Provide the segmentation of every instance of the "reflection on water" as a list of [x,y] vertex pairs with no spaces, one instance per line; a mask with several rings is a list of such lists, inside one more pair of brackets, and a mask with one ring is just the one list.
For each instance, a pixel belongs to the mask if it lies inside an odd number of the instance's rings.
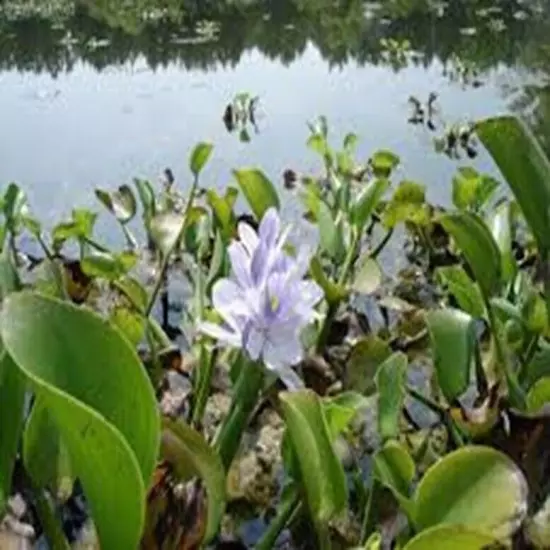
[[[289,168],[299,171],[318,168],[317,162],[306,149],[307,121],[326,113],[336,140],[352,129],[362,138],[358,153],[364,156],[381,147],[394,149],[403,159],[402,173],[428,184],[432,200],[447,200],[449,180],[458,163],[474,162],[480,171],[492,169],[486,156],[456,160],[434,151],[434,133],[424,124],[411,124],[411,96],[423,103],[437,93],[437,126],[444,128],[476,118],[515,109],[524,114],[543,137],[550,136],[546,123],[550,105],[544,75],[549,54],[544,37],[548,29],[546,5],[527,0],[484,3],[470,0],[367,3],[359,0],[304,0],[228,2],[168,0],[161,2],[139,0],[133,9],[120,10],[120,2],[101,0],[88,9],[63,0],[47,3],[34,2],[35,11],[25,9],[30,2],[7,0],[0,6],[0,118],[3,130],[0,139],[0,182],[15,180],[29,188],[33,204],[49,221],[75,204],[93,204],[92,187],[117,185],[135,176],[155,178],[170,166],[181,186],[187,183],[186,159],[191,146],[198,140],[213,140],[217,151],[206,174],[208,182],[223,187],[229,180],[232,167],[259,163],[282,186],[282,173]],[[253,124],[228,133],[227,107],[241,91],[259,97]]]

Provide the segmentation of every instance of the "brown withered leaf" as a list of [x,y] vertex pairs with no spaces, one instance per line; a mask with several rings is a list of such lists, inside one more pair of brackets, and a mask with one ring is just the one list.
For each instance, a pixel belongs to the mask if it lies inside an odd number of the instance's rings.
[[148,494],[145,529],[139,550],[197,550],[201,547],[206,531],[206,513],[207,515],[205,492],[199,481],[181,483],[176,479],[171,466],[167,462],[163,462],[156,468],[151,487]]

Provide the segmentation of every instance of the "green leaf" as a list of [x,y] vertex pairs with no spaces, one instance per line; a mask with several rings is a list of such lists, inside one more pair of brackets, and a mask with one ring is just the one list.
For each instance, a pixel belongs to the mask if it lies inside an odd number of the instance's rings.
[[127,185],[123,185],[118,188],[118,190],[112,193],[99,189],[95,190],[96,197],[116,218],[120,223],[125,224],[129,222],[135,215],[137,208],[137,206],[135,198],[131,188]]
[[519,528],[526,515],[528,490],[526,481],[521,471],[510,458],[493,448],[471,445],[450,453],[430,467],[418,485],[415,497],[417,530],[423,530],[439,524],[449,524],[460,525],[500,539],[510,536]]
[[256,218],[260,221],[268,208],[274,207],[280,209],[279,199],[276,190],[271,182],[261,171],[254,169],[244,169],[242,170],[237,170],[233,172],[236,179]]
[[333,440],[344,431],[360,410],[369,408],[371,404],[370,400],[359,393],[355,392],[344,392],[334,397],[328,398],[323,402],[324,411],[328,426],[330,435]]
[[483,318],[485,314],[485,307],[480,289],[477,283],[472,280],[463,268],[459,265],[439,267],[436,271],[437,276],[442,284],[446,286],[462,310],[476,318]]
[[318,218],[319,238],[321,247],[333,259],[341,258],[345,251],[342,233],[339,226],[334,219],[330,210],[325,202],[321,201],[319,205]]
[[226,241],[232,237],[234,229],[236,225],[236,219],[233,210],[233,206],[229,201],[227,197],[220,197],[213,189],[208,189],[206,193],[207,200],[213,212],[216,221],[221,231],[223,236]]
[[184,215],[173,212],[164,212],[154,216],[151,220],[150,225],[150,231],[153,241],[165,256],[173,250],[183,230],[185,223]]
[[183,422],[164,418],[161,443],[161,454],[174,468],[175,474],[184,481],[196,477],[202,479],[206,487],[208,508],[205,538],[204,542],[210,542],[218,531],[225,509],[225,471],[219,457],[204,439],[202,435],[188,426]]
[[374,475],[381,484],[390,489],[408,516],[412,516],[413,512],[412,503],[410,499],[410,489],[415,473],[415,465],[413,460],[406,448],[400,443],[394,440],[386,441],[384,446],[374,454],[373,461]]
[[21,218],[21,223],[32,235],[36,237],[40,235],[42,229],[41,225],[39,221],[33,217],[28,215],[22,215]]
[[412,181],[404,181],[399,184],[392,198],[386,206],[383,217],[384,225],[389,228],[393,228],[400,223],[411,222],[420,225],[425,225],[428,220],[428,216],[425,201],[425,186]]
[[416,536],[406,544],[404,550],[487,550],[500,548],[496,539],[486,534],[477,532],[466,528],[462,526],[452,525],[439,525],[423,531]]
[[26,379],[14,363],[9,354],[2,349],[0,343],[0,517],[3,517],[7,501],[11,495],[12,475],[24,419],[24,410],[26,386]]
[[368,182],[357,196],[352,207],[351,218],[353,224],[359,232],[361,232],[373,214],[390,184],[389,179],[374,179]]
[[212,253],[212,258],[210,262],[210,267],[206,282],[207,293],[210,293],[210,289],[211,287],[223,270],[225,257],[226,257],[225,246],[220,232],[216,232],[216,235],[214,245],[214,249]]
[[67,448],[75,475],[81,480],[99,535],[102,549],[137,548],[143,526],[145,493],[156,463],[160,437],[159,416],[155,394],[135,350],[120,334],[96,314],[68,303],[27,292],[10,295],[5,301],[0,322],[0,332],[7,351],[28,379],[36,395],[47,409]]
[[375,176],[386,178],[390,175],[393,169],[397,167],[400,161],[399,157],[389,150],[379,150],[374,153],[370,160],[370,163],[373,169]]
[[307,147],[321,156],[325,155],[327,148],[327,143],[325,138],[322,134],[314,133],[308,138],[307,143]]
[[354,133],[347,133],[343,141],[343,145],[345,150],[349,152],[351,152],[356,148],[358,141],[358,136]]
[[462,212],[445,214],[439,219],[444,228],[452,237],[468,263],[483,293],[489,297],[497,290],[500,283],[501,271],[501,259],[499,250],[495,241],[484,221],[478,216],[471,213]]
[[10,231],[17,232],[21,218],[27,210],[27,198],[24,192],[14,183],[10,183],[7,188],[3,198],[3,210],[7,226]]
[[474,355],[476,338],[475,329],[475,321],[469,314],[451,308],[431,311],[427,313],[427,322],[431,340],[434,359],[434,365],[439,386],[443,394],[449,403],[463,394],[468,387],[470,380],[471,366]]
[[93,250],[81,260],[81,268],[84,273],[91,277],[97,277],[112,281],[116,280],[129,272],[134,267],[138,260],[137,254],[129,252],[124,252],[120,254],[112,254],[112,253]]
[[214,146],[210,143],[200,143],[195,146],[192,152],[189,163],[190,169],[196,178],[203,169],[210,157]]
[[399,434],[399,427],[402,409],[405,396],[405,390],[406,372],[408,363],[406,355],[400,352],[392,355],[380,366],[376,375],[375,381],[378,392],[378,428],[380,436],[384,440],[396,438]]
[[468,167],[464,168],[459,168],[457,175],[453,179],[452,199],[455,207],[460,210],[466,210],[470,208],[475,207],[477,194],[480,181],[479,173],[471,168]]
[[112,311],[109,317],[110,322],[121,332],[134,347],[137,347],[142,341],[145,334],[146,323],[143,315],[129,308],[121,306],[116,306]]
[[298,461],[309,508],[316,523],[325,524],[331,519],[345,509],[347,499],[345,479],[343,467],[333,449],[329,430],[320,399],[315,393],[309,390],[293,392],[283,392],[280,396],[284,417],[291,443]]
[[341,303],[340,302],[348,297],[349,293],[346,288],[334,282],[327,277],[323,269],[320,259],[316,256],[311,258],[310,267],[310,273],[315,282],[323,289],[327,303],[335,305]]
[[488,150],[511,189],[539,245],[542,250],[550,250],[550,233],[547,229],[550,225],[550,163],[546,155],[534,136],[523,123],[516,118],[509,116],[485,119],[476,125],[476,131],[481,141]]
[[156,203],[155,194],[151,185],[149,181],[140,179],[134,179],[134,185],[136,186],[140,200],[143,210],[143,214],[144,218],[148,221],[152,218],[156,211]]
[[364,295],[372,294],[380,288],[382,282],[383,274],[377,261],[367,255],[355,273],[351,286],[353,291]]
[[20,289],[21,285],[17,271],[13,264],[11,257],[11,251],[8,246],[0,252],[0,303],[9,294]]
[[543,343],[540,350],[536,352],[533,358],[527,367],[526,372],[522,380],[524,387],[530,388],[539,378],[549,376],[550,378],[550,345]]
[[506,283],[512,280],[517,271],[517,266],[512,247],[513,236],[511,204],[505,201],[494,209],[490,221],[490,227],[494,239],[500,252],[501,260],[501,270],[503,282]]
[[458,210],[466,210],[471,209],[478,212],[492,196],[499,185],[498,181],[490,176],[480,174],[471,167],[462,167],[458,169],[457,175],[453,179],[453,203]]
[[367,334],[355,343],[351,351],[346,367],[345,387],[367,395],[376,389],[374,381],[379,366],[392,355],[391,349],[387,342],[374,334]]
[[545,376],[538,379],[531,387],[526,397],[527,411],[533,413],[539,413],[541,409],[550,403],[550,376]]
[[72,492],[74,478],[67,449],[60,439],[60,434],[55,424],[52,420],[42,400],[38,398],[35,402],[26,424],[23,436],[23,458],[26,470],[32,479],[34,486],[40,489],[47,488],[59,502],[65,502]]

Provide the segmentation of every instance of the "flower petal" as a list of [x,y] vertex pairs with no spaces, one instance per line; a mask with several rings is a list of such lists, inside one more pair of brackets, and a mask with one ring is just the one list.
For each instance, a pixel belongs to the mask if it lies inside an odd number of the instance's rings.
[[250,259],[243,244],[235,241],[228,248],[228,253],[230,258],[232,269],[238,284],[242,287],[250,286],[251,282],[250,271]]
[[284,325],[273,325],[268,332],[262,355],[265,362],[275,366],[294,365],[300,362],[303,357],[303,349],[299,337],[299,328],[292,322],[285,322]]
[[238,223],[238,232],[240,240],[244,246],[249,255],[252,256],[259,242],[259,238],[254,230],[249,224],[242,222]]
[[243,335],[243,341],[245,349],[251,359],[255,361],[260,357],[265,341],[265,336],[253,323],[249,322],[245,328]]
[[267,246],[265,242],[260,241],[254,252],[251,262],[250,271],[251,275],[250,276],[252,283],[258,286],[262,285],[269,269],[269,259],[271,251]]
[[243,301],[244,297],[242,290],[234,281],[226,278],[222,279],[219,279],[214,285],[212,289],[212,300],[213,304],[216,309],[225,307],[237,303],[237,304]]
[[300,305],[308,306],[309,307],[313,307],[318,304],[320,300],[324,297],[324,293],[320,286],[312,280],[303,280],[297,284],[301,299],[300,300]]
[[274,246],[280,231],[280,220],[278,212],[275,207],[271,207],[265,212],[260,224],[258,233],[261,241],[264,242],[269,249]]
[[208,322],[200,322],[197,327],[200,332],[232,347],[240,347],[242,342],[240,334],[234,332],[214,323]]

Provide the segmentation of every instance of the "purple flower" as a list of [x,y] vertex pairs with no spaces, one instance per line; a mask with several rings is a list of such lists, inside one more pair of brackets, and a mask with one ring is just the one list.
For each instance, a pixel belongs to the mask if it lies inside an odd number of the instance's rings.
[[240,241],[233,242],[228,249],[232,267],[232,278],[222,279],[215,283],[212,293],[213,306],[223,319],[224,325],[203,322],[199,327],[201,331],[225,344],[244,349],[252,360],[261,360],[267,369],[273,371],[292,389],[304,385],[291,367],[302,360],[304,352],[300,339],[301,330],[318,316],[314,308],[324,295],[321,290],[313,280],[304,279],[309,263],[309,253],[302,249],[294,259],[282,250],[288,235],[288,230],[282,231],[277,211],[273,207],[264,215],[257,234],[248,224],[240,223],[238,229]]

